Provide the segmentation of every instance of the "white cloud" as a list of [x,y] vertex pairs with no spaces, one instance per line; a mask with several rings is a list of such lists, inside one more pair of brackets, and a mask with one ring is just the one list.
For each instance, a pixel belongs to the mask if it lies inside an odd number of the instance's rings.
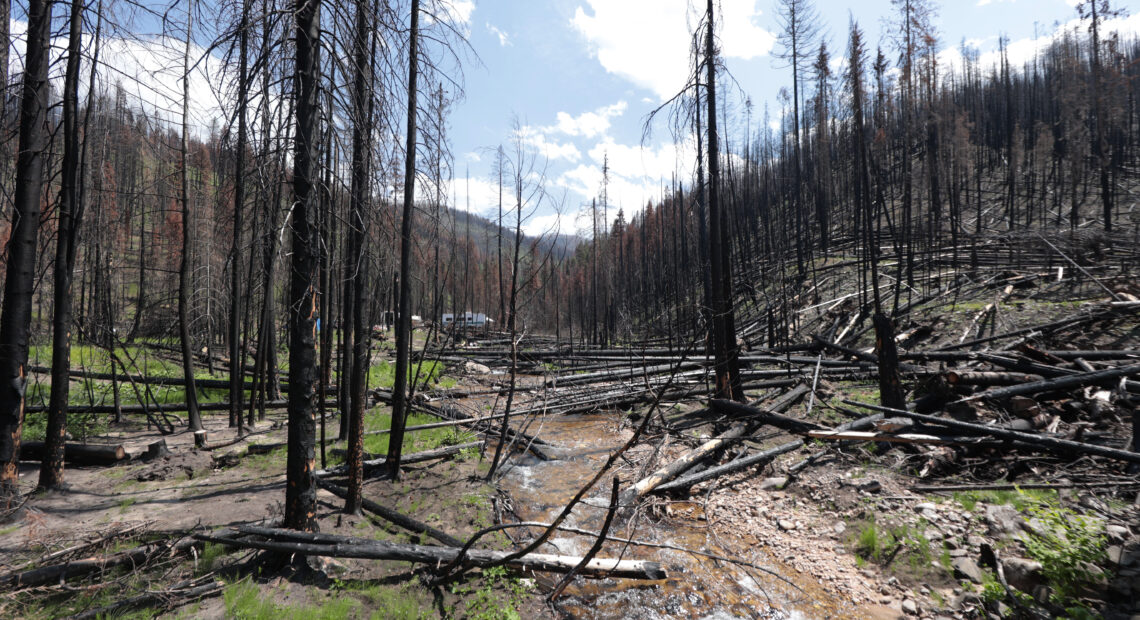
[[[456,203],[451,206],[460,211],[466,211],[486,217],[495,214],[497,210],[499,191],[497,181],[478,177],[468,178],[457,178],[452,180],[449,195]],[[504,200],[509,202],[509,188],[504,188]]]
[[548,139],[546,134],[547,129],[542,127],[524,126],[519,130],[524,143],[533,147],[543,156],[551,160],[557,160],[562,159],[572,163],[578,162],[581,158],[581,153],[574,143],[561,143]]
[[493,25],[488,22],[485,26],[487,30],[498,38],[500,46],[504,47],[512,45],[508,34],[504,31]]
[[[685,85],[689,71],[692,29],[701,16],[688,10],[689,0],[626,0],[622,2],[608,2],[601,0],[586,0],[592,15],[583,7],[577,7],[571,23],[588,41],[592,52],[606,70],[652,91],[661,99],[669,98]],[[776,41],[773,34],[757,25],[760,0],[723,0],[720,19],[723,26],[721,34],[722,53],[727,57],[747,60],[769,53]]]
[[555,213],[544,215],[536,215],[531,217],[522,223],[522,227],[525,234],[532,237],[538,237],[543,235],[566,234],[572,232],[572,227],[567,224],[560,213]]
[[[152,119],[177,130],[182,122],[183,65],[186,41],[172,37],[156,35],[140,35],[129,39],[102,35],[96,90],[114,97],[115,87],[121,88],[131,106]],[[233,102],[231,76],[225,75],[228,68],[221,58],[192,43],[190,50],[191,68],[189,82],[188,122],[192,133],[200,138],[208,136],[212,128],[224,122],[223,102]],[[26,44],[27,22],[12,19],[10,26],[12,52],[9,57],[9,77],[22,73]],[[57,93],[62,92],[67,38],[59,36],[52,39],[50,53],[51,59],[49,79]],[[80,98],[86,100],[90,62],[84,57],[80,69]],[[90,40],[91,33],[84,33],[84,38]],[[255,98],[253,106],[260,102]]]
[[443,1],[438,8],[443,12],[447,14],[450,21],[457,24],[465,24],[469,23],[471,15],[475,9],[475,4],[473,0],[452,0],[450,1]]
[[695,144],[690,140],[680,145],[664,143],[648,148],[617,143],[607,137],[588,150],[589,163],[583,163],[564,172],[551,180],[551,186],[572,192],[582,200],[575,221],[579,233],[588,236],[592,231],[589,203],[591,197],[601,197],[603,189],[603,168],[607,163],[609,182],[606,188],[608,219],[611,224],[619,209],[623,210],[627,219],[642,211],[650,198],[659,198],[663,192],[662,183],[669,184],[675,171],[680,178],[687,178],[691,164],[695,159]]
[[579,136],[589,139],[606,133],[611,125],[611,119],[622,115],[628,106],[624,100],[617,103],[599,108],[595,111],[583,113],[577,116],[572,116],[565,112],[558,112],[556,125],[544,129],[547,131],[556,131],[572,136]]

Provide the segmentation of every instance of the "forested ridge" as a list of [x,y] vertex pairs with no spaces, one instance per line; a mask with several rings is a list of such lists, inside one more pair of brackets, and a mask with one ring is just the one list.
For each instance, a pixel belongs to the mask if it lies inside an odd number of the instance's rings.
[[1137,612],[1140,532],[1134,531],[1140,442],[1140,283],[1140,41],[1120,25],[1128,13],[1109,0],[1076,2],[1071,23],[1016,55],[1003,35],[992,53],[942,40],[935,1],[892,0],[883,41],[869,41],[856,14],[840,25],[808,0],[776,0],[773,59],[790,79],[775,103],[757,104],[726,58],[725,8],[716,0],[686,2],[687,60],[683,85],[640,120],[643,147],[665,135],[681,158],[639,206],[618,201],[609,152],[601,148],[599,184],[581,205],[552,173],[550,143],[505,103],[511,131],[464,158],[491,162],[479,205],[452,148],[452,115],[481,59],[471,43],[471,1],[177,0],[165,6],[104,0],[1,0],[0,125],[0,557],[0,615],[100,617],[133,611],[231,616],[623,617],[647,601],[677,618],[705,614],[931,615],[1036,617]]

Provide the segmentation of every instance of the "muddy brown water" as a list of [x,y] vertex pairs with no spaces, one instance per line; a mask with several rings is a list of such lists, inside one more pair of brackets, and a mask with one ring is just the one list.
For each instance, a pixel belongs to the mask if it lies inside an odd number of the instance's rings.
[[[616,520],[610,536],[670,545],[743,560],[766,570],[752,568],[676,550],[607,542],[599,556],[661,561],[669,578],[651,582],[627,579],[576,579],[563,596],[560,606],[574,617],[605,619],[612,618],[654,619],[675,618],[766,618],[783,619],[847,617],[859,614],[850,604],[824,591],[818,582],[784,566],[764,550],[762,541],[740,538],[712,527],[703,519],[701,505],[696,502],[670,503],[671,517],[637,516],[633,522]],[[564,458],[546,462],[517,455],[503,481],[512,498],[514,511],[521,520],[550,522],[627,438],[617,428],[618,413],[578,416],[548,418],[531,426],[546,440],[558,446]],[[608,504],[611,475],[606,476],[593,488],[565,522],[566,526],[595,531],[601,528]],[[595,540],[591,537],[560,532],[551,539],[546,551],[572,555],[585,555]],[[634,474],[627,471],[623,473],[623,489]]]

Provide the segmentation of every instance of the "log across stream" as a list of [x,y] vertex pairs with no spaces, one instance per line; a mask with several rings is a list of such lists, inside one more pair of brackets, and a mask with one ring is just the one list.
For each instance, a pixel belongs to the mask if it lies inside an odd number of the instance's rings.
[[[782,575],[796,587],[754,568],[743,567],[676,550],[630,545],[609,541],[602,551],[608,557],[657,560],[665,566],[670,578],[657,582],[618,579],[578,580],[567,589],[560,605],[577,618],[647,618],[763,617],[770,618],[841,617],[854,610],[812,580],[783,566],[752,541],[736,540],[723,532],[711,533],[699,501],[670,504],[672,517],[637,515],[631,523],[628,517],[615,522],[609,536],[668,545],[744,560]],[[550,417],[542,423],[541,435],[567,457],[551,462],[517,454],[502,484],[510,492],[516,516],[525,521],[549,522],[616,447],[628,438],[629,428],[618,430],[619,413]],[[599,484],[563,525],[596,532],[603,521],[608,503],[608,484]],[[583,554],[594,541],[592,537],[561,532],[551,539],[550,552]],[[624,488],[637,472],[628,469],[620,472]]]

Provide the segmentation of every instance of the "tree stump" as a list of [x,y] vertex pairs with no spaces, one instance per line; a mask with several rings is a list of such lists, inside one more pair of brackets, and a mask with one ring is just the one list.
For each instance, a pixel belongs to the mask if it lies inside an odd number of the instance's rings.
[[147,451],[145,457],[148,460],[152,460],[169,456],[172,455],[166,444],[165,439],[160,439],[160,440],[152,443],[147,446]]

